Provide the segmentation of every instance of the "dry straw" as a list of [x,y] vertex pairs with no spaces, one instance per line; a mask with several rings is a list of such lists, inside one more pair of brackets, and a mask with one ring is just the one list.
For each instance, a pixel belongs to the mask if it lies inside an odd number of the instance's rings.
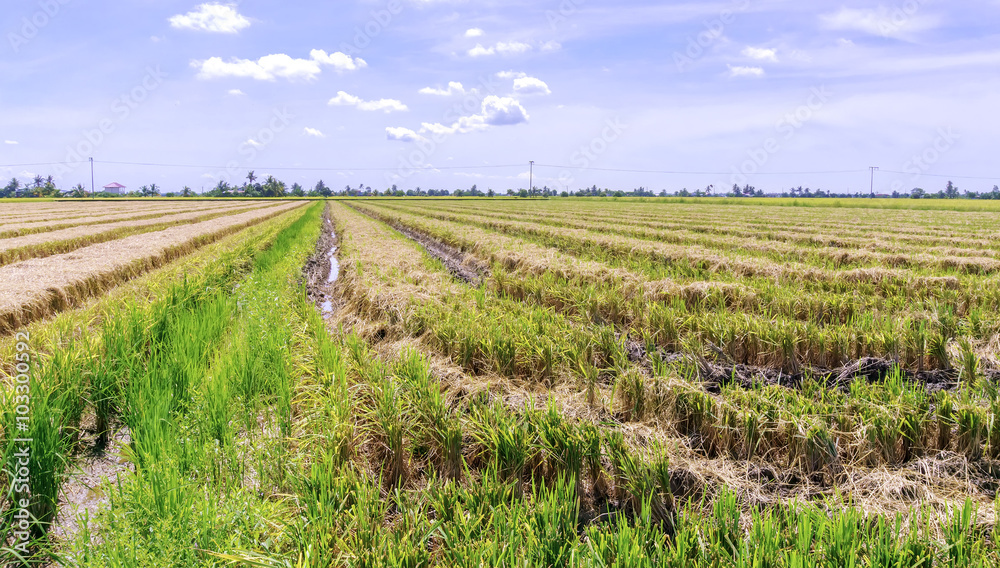
[[41,259],[32,259],[0,268],[0,333],[6,334],[28,323],[77,305],[87,298],[100,294],[121,282],[153,269],[227,235],[271,218],[293,208],[302,207],[302,203],[291,203],[141,235],[136,235],[115,241],[95,245],[72,252]]

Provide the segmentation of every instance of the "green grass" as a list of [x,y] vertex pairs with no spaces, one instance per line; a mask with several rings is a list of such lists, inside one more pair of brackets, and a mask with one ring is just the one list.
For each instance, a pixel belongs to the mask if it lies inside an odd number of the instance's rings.
[[[222,460],[234,466],[226,471],[216,469],[219,448],[216,441],[233,437],[231,424],[220,424],[218,417],[218,390],[201,386],[229,327],[246,328],[251,320],[245,316],[233,324],[241,298],[231,293],[234,287],[242,294],[267,293],[265,285],[252,282],[281,261],[300,267],[302,256],[288,256],[298,238],[308,242],[318,223],[318,206],[270,240],[244,242],[239,248],[225,252],[196,276],[169,285],[157,300],[149,304],[140,299],[116,305],[116,318],[110,319],[97,342],[84,336],[70,342],[57,337],[51,339],[58,349],[43,358],[32,384],[32,502],[35,537],[43,538],[55,516],[55,497],[66,476],[83,413],[91,408],[96,418],[99,439],[107,436],[109,427],[118,420],[130,430],[132,440],[126,454],[135,467],[135,475],[119,482],[117,500],[155,515],[157,524],[170,514],[187,514],[195,494],[190,493],[192,473],[214,471],[214,478],[236,488],[231,472],[250,469],[245,456],[235,460],[233,450]],[[284,364],[284,359],[274,354],[288,341],[286,322],[273,320],[248,333],[257,343],[239,342],[244,362],[249,348]],[[287,380],[266,395],[285,399],[281,416],[275,420],[288,428],[290,399]],[[107,533],[134,537],[134,516],[119,519],[126,524]],[[214,421],[200,419],[205,401],[215,404]],[[244,297],[241,304],[249,309],[260,306],[259,297]],[[13,433],[11,412],[6,411],[4,432]],[[217,437],[202,434],[202,425],[215,425]],[[257,405],[262,393],[255,393],[244,405]],[[282,334],[274,338],[259,332],[261,327]],[[44,557],[47,547],[43,543],[35,550]],[[265,253],[255,255],[258,244],[265,244]],[[272,365],[266,372],[281,372],[281,368]],[[263,311],[273,318],[281,312]],[[283,296],[272,288],[272,297]],[[211,395],[201,399],[201,390]],[[220,532],[227,539],[232,534]]]

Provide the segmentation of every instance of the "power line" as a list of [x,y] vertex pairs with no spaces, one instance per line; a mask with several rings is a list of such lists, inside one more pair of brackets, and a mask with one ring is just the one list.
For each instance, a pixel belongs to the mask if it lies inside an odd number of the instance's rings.
[[[601,171],[631,173],[646,173],[680,175],[729,175],[735,173],[731,171],[724,172],[718,171],[689,171],[633,169],[613,168],[583,167],[563,165],[541,164],[534,164],[539,167],[543,167],[593,171]],[[804,175],[827,174],[851,174],[862,173],[867,170],[836,170],[832,171],[805,171],[783,172],[758,172],[744,175]]]
[[[335,172],[358,171],[373,171],[377,172],[398,170],[398,167],[379,168],[367,167],[345,167],[341,168],[327,167],[274,167],[251,165],[247,165],[242,167],[270,171],[331,171]],[[207,165],[174,164],[112,161],[97,161],[101,163],[115,165],[125,165],[149,167],[167,167],[209,169],[230,169],[231,166]],[[430,171],[439,170],[461,170],[491,168],[522,168],[524,164],[505,164],[501,165],[440,166],[413,166],[413,169]]]
[[73,163],[67,162],[41,162],[39,163],[33,163],[11,164],[0,165],[0,167],[8,168],[15,167],[43,166],[48,166],[63,165],[67,166],[72,165],[79,165],[85,162],[77,162]]
[[[551,168],[628,173],[646,173],[680,175],[728,175],[733,172],[659,170],[587,167],[533,163],[534,166]],[[333,171],[337,172],[350,171],[394,171],[397,167],[380,168],[374,167],[300,167],[246,165],[245,168],[278,171]],[[229,165],[206,165],[94,160],[95,163],[114,165],[203,169],[231,169]],[[444,170],[493,169],[523,168],[523,164],[501,164],[499,165],[437,166],[413,166],[413,169],[429,171]],[[802,175],[858,173],[865,170],[835,170],[827,171],[757,172],[749,175]],[[74,165],[68,162],[46,162],[42,163],[16,164],[0,165],[0,167],[15,167],[57,165]]]
[[[920,178],[921,176],[945,178],[956,179],[987,180],[995,180],[1000,179],[1000,176],[968,176],[944,174],[938,174],[920,173],[915,175]],[[889,173],[899,174],[914,175],[913,172],[898,171],[890,170],[880,170]]]
[[[358,171],[393,171],[399,169],[398,167],[375,168],[371,167],[273,167],[253,165],[243,165],[244,168],[251,169],[282,171],[331,171],[335,172]],[[151,167],[205,169],[229,169],[233,166],[225,165],[211,165],[177,164],[141,162],[91,160],[98,164]],[[488,165],[450,166],[412,166],[412,169],[429,171],[442,170],[459,170],[505,168],[523,168],[523,164],[512,164]],[[0,164],[0,167],[6,168],[36,166],[75,166],[85,162],[39,162],[37,163],[7,164]]]
[[[535,167],[590,171],[676,175],[730,175],[734,171],[695,171],[616,168],[582,167],[570,165],[542,164],[536,162],[530,165]],[[341,172],[355,171],[362,172],[382,172],[399,170],[399,167],[328,167],[282,166],[241,165],[241,167],[268,171]],[[205,169],[226,170],[230,169],[232,165],[209,165],[142,162],[92,160],[98,164],[147,167]],[[453,170],[498,169],[523,168],[523,164],[492,164],[449,166],[407,166],[414,170],[427,172]],[[832,175],[865,173],[869,170],[854,169],[850,170],[782,171],[746,173],[747,176],[802,175]],[[32,162],[34,163],[0,164],[2,168],[45,166],[78,166],[85,162]],[[918,176],[942,178],[977,180],[1000,179],[1000,176],[974,176],[947,174],[918,173]],[[913,172],[882,169],[881,172],[894,174],[913,175]]]

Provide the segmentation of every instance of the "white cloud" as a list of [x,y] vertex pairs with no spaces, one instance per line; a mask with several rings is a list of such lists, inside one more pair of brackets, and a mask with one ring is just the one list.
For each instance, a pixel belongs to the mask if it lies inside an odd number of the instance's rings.
[[742,50],[742,55],[756,60],[765,61],[778,62],[776,49],[764,48],[760,48],[749,46]]
[[856,9],[843,7],[838,12],[821,15],[821,21],[826,28],[836,30],[850,30],[859,31],[873,35],[908,40],[913,40],[917,33],[938,27],[940,21],[939,17],[917,13],[908,14],[900,11],[891,11],[883,5],[876,9]]
[[263,144],[252,138],[244,142],[245,145],[249,145],[254,147],[259,148],[263,146]]
[[466,91],[462,83],[453,81],[448,83],[448,85],[446,89],[427,87],[420,89],[418,93],[439,96],[449,96],[457,94],[464,94]]
[[753,66],[736,66],[728,65],[731,77],[760,77],[764,75],[764,68]]
[[531,45],[523,42],[512,41],[510,42],[499,42],[493,46],[486,47],[478,43],[467,52],[469,56],[474,57],[490,56],[495,54],[506,55],[516,55],[528,52],[533,49]]
[[496,45],[496,51],[501,54],[520,54],[531,50],[532,46],[526,43],[518,42],[498,42]]
[[425,140],[425,138],[412,130],[404,127],[386,127],[386,135],[388,140],[407,142],[412,142]]
[[308,127],[304,127],[304,134],[308,136],[319,138],[325,138],[326,136],[320,130]]
[[528,111],[514,98],[491,95],[483,100],[480,114],[462,117],[450,126],[443,125],[438,123],[422,123],[421,132],[442,135],[448,135],[458,133],[468,133],[486,130],[491,126],[502,126],[519,124],[529,121]]
[[360,98],[342,91],[338,91],[337,96],[330,99],[327,103],[332,106],[354,106],[360,110],[365,111],[383,111],[387,113],[395,111],[407,111],[408,107],[400,101],[393,99],[382,99],[370,101],[366,101]]
[[8,145],[19,145],[19,143],[18,141],[10,140],[4,140],[4,143]]
[[242,90],[238,89],[232,89],[228,91],[228,95],[233,96],[245,96],[245,94]]
[[235,4],[204,3],[198,6],[195,10],[182,15],[177,15],[169,18],[170,25],[177,29],[186,29],[219,33],[237,33],[251,25],[250,21],[237,12]]
[[342,52],[335,52],[328,54],[323,50],[314,49],[310,51],[310,58],[319,63],[329,65],[340,71],[353,71],[362,68],[367,67],[367,63],[362,58],[354,58]]
[[367,66],[363,59],[351,57],[340,52],[328,54],[322,50],[311,50],[309,59],[293,58],[285,54],[273,54],[264,56],[256,61],[236,58],[226,61],[219,57],[212,57],[203,61],[192,61],[191,66],[199,69],[198,79],[210,79],[224,77],[242,77],[265,81],[274,81],[277,77],[292,80],[313,80],[321,74],[323,66],[330,66],[339,72],[356,70]]
[[[421,128],[421,132],[428,132],[432,134],[440,134],[447,135],[456,133],[458,130],[454,125],[449,127],[438,123],[422,123]],[[470,129],[468,132],[474,131]]]
[[556,51],[562,48],[561,43],[551,40],[544,43],[539,49],[544,52],[547,51]]
[[503,71],[496,73],[496,77],[503,79],[514,79],[526,77],[526,73],[521,72],[517,72],[510,70],[506,71]]
[[494,55],[496,51],[493,47],[486,48],[480,44],[478,42],[475,47],[472,48],[467,52],[469,56],[474,57],[478,57],[490,55]]
[[512,125],[527,122],[529,118],[527,113],[523,106],[515,99],[508,97],[489,96],[482,102],[482,115],[486,123],[493,126]]
[[480,37],[484,34],[483,30],[479,28],[470,28],[465,33],[465,37],[469,38]]
[[537,78],[531,77],[522,77],[514,80],[513,88],[516,93],[522,95],[550,95],[551,91],[545,82]]

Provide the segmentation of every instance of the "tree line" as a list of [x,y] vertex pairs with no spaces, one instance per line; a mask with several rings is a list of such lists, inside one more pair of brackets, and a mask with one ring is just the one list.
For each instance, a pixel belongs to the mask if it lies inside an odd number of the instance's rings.
[[[308,190],[298,183],[289,185],[269,174],[261,183],[254,171],[249,171],[243,184],[235,185],[222,180],[202,196],[232,198],[330,197],[334,196],[373,197],[377,196],[398,197],[450,196],[461,197],[494,197],[500,194],[490,188],[484,192],[474,184],[468,189],[425,189],[419,188],[403,190],[394,185],[381,191],[361,183],[354,187],[348,184],[341,190],[333,190],[322,179]],[[776,193],[770,193],[749,184],[741,186],[734,184],[730,190],[721,192],[711,184],[702,189],[689,190],[685,188],[672,192],[664,189],[656,192],[641,186],[629,191],[600,188],[596,185],[573,191],[552,189],[547,186],[524,189],[507,189],[504,194],[511,197],[529,198],[542,197],[778,197],[793,198],[871,198],[869,193],[839,193],[800,186]],[[66,191],[58,189],[52,176],[44,177],[37,175],[26,185],[14,177],[0,191],[0,198],[40,197],[44,198],[63,197],[78,198],[93,197],[81,183]],[[879,194],[875,197],[925,199],[977,199],[1000,200],[1000,188],[996,185],[989,191],[978,192],[969,190],[962,191],[951,181],[942,189],[934,193],[919,187],[905,193],[895,191],[890,195]],[[200,195],[187,186],[176,192],[162,192],[162,188],[154,183],[126,193],[97,192],[94,197],[108,198],[119,197],[195,197]]]

